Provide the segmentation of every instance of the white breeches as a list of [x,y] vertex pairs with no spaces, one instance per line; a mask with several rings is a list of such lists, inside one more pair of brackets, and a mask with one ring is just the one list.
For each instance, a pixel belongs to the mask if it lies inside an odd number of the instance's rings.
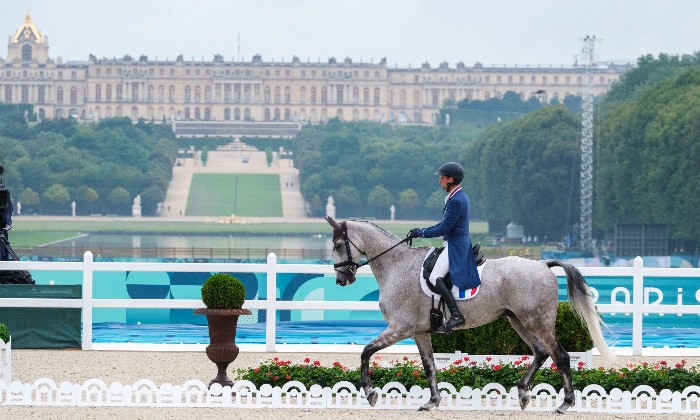
[[444,277],[449,271],[448,243],[446,240],[444,243],[444,249],[438,258],[430,275],[429,280],[434,286],[437,278]]

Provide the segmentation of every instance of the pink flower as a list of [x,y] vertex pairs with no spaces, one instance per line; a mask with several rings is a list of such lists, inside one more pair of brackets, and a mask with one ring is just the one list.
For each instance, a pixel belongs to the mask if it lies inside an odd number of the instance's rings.
[[319,360],[315,360],[313,364],[316,366],[320,366],[320,364],[321,364]]
[[667,362],[663,360],[659,362],[660,365],[665,366],[667,365]]
[[404,356],[403,359],[404,361],[408,361],[409,358],[406,356]]
[[462,359],[457,359],[459,360],[455,360],[453,363],[456,365],[458,365],[462,363]]
[[464,360],[466,362],[468,362],[470,360],[469,357],[464,357],[463,361]]
[[255,368],[254,371],[255,373],[259,373],[260,372],[260,368],[258,367],[259,368]]
[[309,359],[308,357],[304,359],[304,363],[310,363],[311,359],[310,361],[310,357]]
[[492,361],[492,358],[491,357],[487,357],[484,359],[488,362]]
[[492,367],[494,371],[498,371],[502,369],[502,365],[498,364],[496,365],[492,365]]

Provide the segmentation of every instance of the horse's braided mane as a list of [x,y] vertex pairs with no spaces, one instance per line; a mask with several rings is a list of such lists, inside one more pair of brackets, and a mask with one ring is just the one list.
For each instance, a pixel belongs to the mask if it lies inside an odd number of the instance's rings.
[[355,222],[366,223],[374,227],[385,235],[387,238],[394,239],[394,240],[398,238],[397,236],[386,230],[382,227],[372,222],[365,220],[350,220]]

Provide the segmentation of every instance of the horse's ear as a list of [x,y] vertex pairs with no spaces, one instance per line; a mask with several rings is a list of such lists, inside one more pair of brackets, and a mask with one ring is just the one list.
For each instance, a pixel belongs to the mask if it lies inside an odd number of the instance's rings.
[[333,227],[333,229],[338,231],[342,231],[340,224],[331,217],[327,215],[326,214],[325,218],[329,224]]

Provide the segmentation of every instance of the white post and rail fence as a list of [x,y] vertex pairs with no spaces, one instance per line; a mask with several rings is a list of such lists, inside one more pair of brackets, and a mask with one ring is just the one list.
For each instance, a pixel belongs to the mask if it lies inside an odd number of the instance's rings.
[[[34,270],[77,271],[82,272],[82,299],[28,298],[0,298],[0,307],[35,308],[82,308],[82,350],[99,349],[93,346],[93,322],[92,309],[97,308],[139,308],[192,309],[205,307],[200,299],[117,299],[95,298],[93,294],[93,277],[95,272],[120,271],[145,272],[233,272],[266,273],[266,298],[245,301],[244,308],[266,310],[266,334],[264,351],[269,352],[279,351],[279,346],[276,342],[276,328],[277,312],[281,310],[356,310],[379,311],[379,302],[351,301],[294,301],[277,299],[277,273],[295,273],[333,275],[333,267],[329,264],[278,264],[275,253],[268,254],[266,263],[162,263],[140,262],[95,262],[92,253],[87,251],[82,262],[0,261],[0,270]],[[636,257],[633,267],[579,267],[584,276],[627,278],[632,278],[632,291],[622,287],[616,287],[611,291],[610,303],[596,303],[599,313],[623,313],[632,315],[632,355],[643,356],[643,345],[642,334],[645,314],[667,314],[700,315],[700,268],[644,268],[642,258]],[[698,278],[698,288],[695,292],[695,304],[683,304],[681,298],[674,304],[662,304],[659,295],[659,290],[654,287],[645,286],[645,278]],[[370,267],[362,267],[358,274],[371,276]],[[555,267],[554,271],[559,277],[564,275],[563,270]],[[700,349],[682,349],[698,353]],[[658,299],[651,302],[654,293]]]

